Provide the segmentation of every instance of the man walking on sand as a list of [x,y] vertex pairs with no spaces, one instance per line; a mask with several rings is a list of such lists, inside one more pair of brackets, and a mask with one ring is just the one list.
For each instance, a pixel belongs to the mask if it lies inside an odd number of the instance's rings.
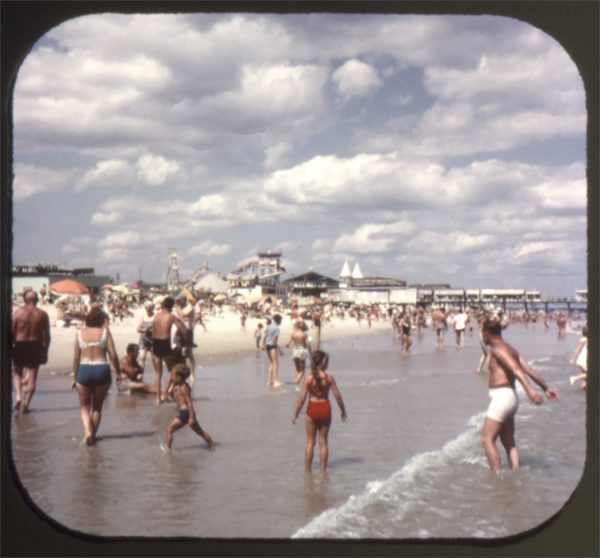
[[[28,290],[24,296],[25,305],[14,312],[12,324],[13,379],[16,403],[13,408],[17,411],[21,409],[23,413],[28,413],[31,400],[35,391],[39,366],[47,362],[48,351],[50,343],[50,326],[48,314],[37,307],[38,295],[32,290]],[[23,388],[23,399],[21,392]]]
[[[172,313],[174,302],[172,297],[167,296],[162,302],[160,311],[156,314],[152,324],[152,358],[155,371],[155,385],[157,397],[156,404],[159,405],[167,399],[169,387],[171,383],[171,370],[176,361],[171,342],[171,329],[174,324],[184,341],[187,336],[187,329],[181,320]],[[164,393],[161,390],[162,366],[164,359],[168,372],[167,384]]]
[[491,348],[490,353],[489,368],[490,372],[489,383],[491,403],[488,408],[483,428],[482,443],[491,469],[498,474],[500,470],[500,456],[496,446],[496,440],[499,436],[502,444],[505,449],[510,467],[513,471],[519,467],[519,455],[514,436],[515,432],[514,418],[518,409],[519,402],[515,388],[515,379],[521,383],[529,399],[539,406],[543,401],[542,396],[533,389],[528,381],[528,377],[541,387],[548,399],[558,403],[559,399],[557,392],[548,386],[539,374],[535,372],[527,362],[514,347],[504,341],[502,337],[502,326],[498,320],[485,320],[482,329],[482,341]]

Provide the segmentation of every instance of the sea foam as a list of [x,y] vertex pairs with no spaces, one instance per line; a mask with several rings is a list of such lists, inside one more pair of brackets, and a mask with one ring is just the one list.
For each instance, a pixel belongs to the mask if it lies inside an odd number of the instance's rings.
[[[468,465],[487,466],[478,452],[481,426],[485,413],[478,413],[469,419],[467,429],[438,450],[420,453],[412,457],[396,472],[386,479],[368,482],[361,493],[350,496],[346,502],[339,507],[326,510],[292,535],[292,538],[365,538],[394,537],[397,525],[419,504],[432,497],[432,485],[439,471],[449,463],[461,462]],[[418,537],[431,535],[428,531],[421,529],[411,535]]]

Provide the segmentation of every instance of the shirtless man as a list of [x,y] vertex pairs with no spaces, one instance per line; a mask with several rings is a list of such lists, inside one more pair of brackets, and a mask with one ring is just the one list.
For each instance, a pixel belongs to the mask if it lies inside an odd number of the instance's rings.
[[436,343],[437,347],[443,346],[444,342],[444,338],[445,332],[447,328],[447,318],[444,309],[440,308],[433,311],[431,318],[432,318],[433,326],[436,332]]
[[[24,295],[25,305],[17,310],[13,315],[12,326],[13,380],[16,400],[14,408],[17,412],[21,408],[23,413],[28,413],[31,400],[35,391],[39,366],[47,362],[48,351],[50,343],[50,324],[48,314],[37,307],[38,295],[32,290],[28,290]],[[20,391],[23,390],[23,399]]]
[[[187,334],[187,330],[183,322],[176,316],[172,312],[174,304],[174,299],[168,296],[162,302],[160,311],[155,316],[152,326],[152,337],[153,341],[152,350],[152,356],[155,372],[156,404],[159,405],[167,399],[168,390],[172,382],[171,374],[171,370],[175,362],[175,357],[171,342],[171,331],[173,324],[177,329],[182,337],[185,341]],[[164,360],[168,371],[167,384],[164,393],[161,393],[162,365]]]
[[558,336],[559,338],[563,338],[566,336],[567,318],[562,312],[559,312],[557,319],[556,317],[556,321],[558,328]]
[[189,361],[190,371],[191,371],[190,384],[192,385],[196,382],[195,371],[196,367],[195,363],[195,359],[193,351],[194,345],[194,329],[196,321],[196,314],[195,309],[197,302],[194,298],[189,305],[186,297],[183,295],[178,297],[176,301],[175,312],[185,326],[187,331],[187,338],[181,340],[183,356]]
[[400,331],[401,337],[402,354],[410,354],[410,348],[412,345],[411,335],[412,325],[409,311],[405,311],[400,314],[398,321],[398,326]]
[[308,338],[306,332],[308,328],[302,318],[298,318],[295,323],[287,345],[288,349],[293,343],[292,357],[296,371],[296,375],[294,381],[295,384],[299,384],[305,374],[306,359],[311,353],[311,348],[308,342]]
[[456,342],[458,347],[460,348],[464,347],[465,336],[465,332],[467,324],[469,320],[468,316],[461,307],[460,312],[455,315],[454,320],[454,329],[456,337]]
[[423,306],[419,306],[417,312],[417,320],[416,318],[417,332],[420,337],[421,336],[426,325],[426,321],[425,310]]
[[539,406],[543,401],[543,397],[533,389],[528,381],[528,377],[540,386],[548,399],[558,403],[559,397],[556,391],[548,386],[541,377],[514,348],[503,340],[501,324],[496,320],[488,320],[483,323],[482,334],[483,342],[490,347],[489,371],[490,370],[489,384],[491,400],[483,426],[482,443],[491,469],[496,473],[500,471],[500,456],[496,446],[496,440],[499,436],[507,455],[510,467],[513,471],[519,467],[519,455],[514,438],[515,428],[514,418],[518,409],[519,402],[515,388],[515,379],[521,383],[530,400]]

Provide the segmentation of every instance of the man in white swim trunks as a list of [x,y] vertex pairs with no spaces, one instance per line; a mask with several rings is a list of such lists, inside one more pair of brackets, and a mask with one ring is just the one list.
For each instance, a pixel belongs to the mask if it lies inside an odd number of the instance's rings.
[[306,358],[311,355],[311,347],[308,341],[307,330],[308,332],[308,327],[302,318],[298,318],[294,324],[294,328],[291,334],[290,339],[287,344],[288,349],[291,345],[295,345],[292,351],[292,359],[294,363],[296,372],[294,382],[297,386],[301,381],[305,373]]
[[559,397],[556,391],[548,386],[539,374],[533,370],[524,358],[520,356],[516,349],[502,339],[502,328],[500,322],[496,320],[485,320],[482,329],[482,338],[484,343],[490,346],[490,354],[489,368],[490,372],[489,383],[491,402],[488,409],[483,428],[482,443],[491,469],[498,474],[500,470],[500,456],[496,446],[496,440],[499,436],[502,444],[505,449],[510,467],[513,471],[519,467],[519,455],[514,436],[515,430],[514,418],[519,404],[515,386],[515,379],[522,384],[529,399],[539,406],[543,401],[543,397],[533,389],[529,382],[528,377],[541,387],[548,399],[558,403]]
[[454,315],[454,328],[456,336],[456,342],[458,347],[460,348],[464,347],[465,336],[465,332],[468,321],[468,316],[461,307],[458,314]]

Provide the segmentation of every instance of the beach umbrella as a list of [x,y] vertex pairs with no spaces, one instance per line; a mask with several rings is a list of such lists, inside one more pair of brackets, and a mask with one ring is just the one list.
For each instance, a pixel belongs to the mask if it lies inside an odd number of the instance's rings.
[[81,283],[75,280],[71,279],[66,279],[54,283],[50,285],[50,291],[56,294],[86,294],[89,292],[87,287]]
[[128,285],[124,284],[120,284],[112,287],[112,291],[123,295],[130,295],[132,292]]
[[110,290],[115,286],[111,284],[110,284],[106,284],[101,286],[101,290]]
[[202,289],[203,291],[215,293],[227,293],[229,289],[229,283],[214,273],[212,273],[205,276],[194,284],[194,289],[198,290]]
[[166,298],[166,295],[159,295],[153,299],[153,302],[155,306],[160,306],[165,298]]
[[225,300],[226,300],[227,296],[225,294],[221,293],[220,293],[215,296],[214,295],[213,301],[216,302],[221,302]]
[[189,288],[185,287],[178,293],[177,297],[184,296],[185,296],[188,301],[190,301],[194,298],[194,294]]

